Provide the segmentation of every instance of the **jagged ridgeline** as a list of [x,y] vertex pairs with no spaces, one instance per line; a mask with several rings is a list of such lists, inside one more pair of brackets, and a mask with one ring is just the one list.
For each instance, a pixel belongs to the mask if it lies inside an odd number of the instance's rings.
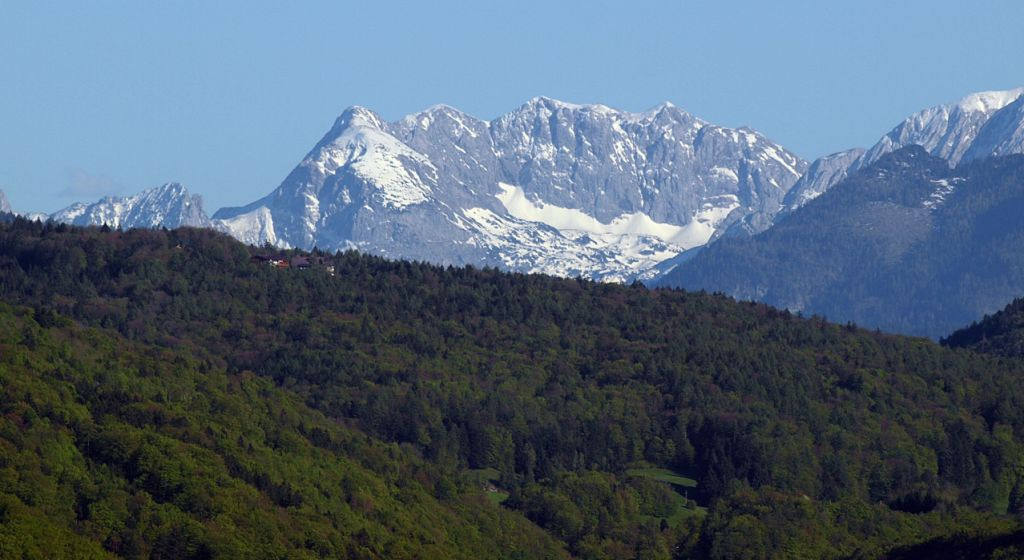
[[925,340],[879,334],[711,295],[384,260],[354,253],[309,255],[248,247],[207,229],[104,231],[17,221],[0,226],[0,297],[11,306],[0,309],[0,408],[0,551],[92,550],[98,555],[200,557],[233,556],[452,557],[735,558],[747,551],[766,557],[876,557],[886,552],[942,549],[947,540],[1012,548],[1024,502],[1024,364],[942,347]]

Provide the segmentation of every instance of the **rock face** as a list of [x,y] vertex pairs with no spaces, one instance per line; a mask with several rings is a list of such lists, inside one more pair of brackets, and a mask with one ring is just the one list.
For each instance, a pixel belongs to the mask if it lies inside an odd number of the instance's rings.
[[7,213],[11,213],[12,211],[11,207],[8,200],[6,196],[2,190],[0,190],[0,212]]
[[734,224],[771,222],[788,191],[807,168],[807,163],[753,130],[724,128],[707,123],[668,103],[644,113],[629,113],[598,105],[578,105],[537,97],[510,113],[487,123],[447,106],[437,106],[394,122],[386,122],[373,112],[357,106],[346,110],[317,145],[271,194],[246,206],[219,210],[214,216],[216,225],[248,243],[327,249],[351,247],[383,255],[452,264],[492,265],[519,271],[620,280],[641,277],[659,262],[706,243]]
[[809,172],[795,185],[786,202],[786,212],[791,211],[824,192],[853,172],[871,165],[884,155],[911,145],[921,145],[932,155],[946,160],[951,166],[991,155],[1005,155],[1024,152],[1024,87],[1011,90],[974,93],[954,103],[936,106],[911,115],[879,140],[874,146],[867,150],[851,150],[820,158],[811,164]]
[[784,212],[795,210],[820,195],[829,187],[843,180],[848,174],[852,165],[859,161],[867,150],[855,148],[819,158],[810,165],[807,171],[797,182],[787,194],[783,202]]
[[145,228],[162,227],[173,228],[182,226],[205,227],[212,227],[212,223],[204,211],[201,198],[197,195],[191,195],[185,187],[177,183],[168,183],[162,186],[147,190],[133,196],[125,197],[117,197],[107,196],[92,204],[80,203],[74,204],[49,216],[55,222],[84,226],[105,224],[115,228]]

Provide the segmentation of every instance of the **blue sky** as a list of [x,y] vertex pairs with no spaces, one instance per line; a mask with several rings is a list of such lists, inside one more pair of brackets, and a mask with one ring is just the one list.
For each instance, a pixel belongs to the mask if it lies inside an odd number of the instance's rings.
[[412,2],[109,1],[71,2],[0,0],[0,185],[18,211],[52,211],[78,200],[93,200],[104,194],[127,194],[175,180],[204,196],[207,210],[250,202],[272,190],[350,104],[366,105],[391,120],[441,102],[482,118],[493,118],[540,94],[575,102],[598,102],[626,110],[643,110],[667,100],[704,119],[727,126],[752,126],[807,159],[853,146],[868,146],[909,113],[974,92],[1024,86],[1024,1],[765,1],[649,2],[564,1]]

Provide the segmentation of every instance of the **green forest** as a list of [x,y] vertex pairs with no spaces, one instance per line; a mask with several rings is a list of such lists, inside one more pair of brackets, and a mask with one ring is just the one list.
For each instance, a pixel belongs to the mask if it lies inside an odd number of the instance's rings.
[[213,231],[81,229],[16,219],[0,230],[0,557],[253,558],[869,558],[884,557],[1012,558],[1024,553],[1020,516],[1024,502],[1024,361],[838,324],[720,295],[393,261],[360,254],[311,252],[311,268],[275,268],[254,257],[299,255],[246,246]]

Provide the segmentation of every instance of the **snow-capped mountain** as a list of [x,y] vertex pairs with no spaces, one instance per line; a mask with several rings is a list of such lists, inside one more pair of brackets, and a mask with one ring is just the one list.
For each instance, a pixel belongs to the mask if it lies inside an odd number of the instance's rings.
[[0,190],[0,212],[7,213],[11,213],[12,211],[11,207],[8,200],[6,196],[2,190]]
[[807,168],[806,162],[751,129],[727,129],[703,121],[668,103],[643,113],[624,112],[601,105],[577,105],[540,97],[493,121],[483,121],[442,104],[392,123],[361,107],[348,108],[319,142],[273,193],[244,207],[220,209],[213,217],[217,226],[248,243],[326,249],[352,247],[389,256],[456,264],[494,265],[514,270],[621,280],[637,277],[661,261],[705,243],[738,221],[771,221],[789,189]]
[[875,162],[883,155],[910,145],[921,145],[932,155],[943,158],[955,167],[974,142],[985,123],[998,112],[1024,94],[1024,87],[1012,90],[983,92],[971,94],[954,103],[929,108],[910,116],[887,134],[858,161],[857,167],[862,168]]
[[874,146],[867,150],[854,149],[823,157],[812,163],[808,172],[793,188],[785,203],[785,211],[789,212],[821,194],[853,172],[871,165],[886,154],[911,145],[921,145],[932,155],[945,159],[953,166],[961,162],[994,155],[1005,155],[1024,152],[1024,87],[1010,90],[973,93],[953,103],[932,107],[911,115],[879,140]]
[[994,114],[983,126],[965,154],[964,158],[968,160],[980,159],[985,157],[1024,153],[1024,95],[1020,95],[1013,103],[1009,104]]
[[185,187],[177,183],[168,183],[132,196],[124,197],[107,196],[91,204],[77,203],[50,215],[50,219],[56,222],[82,226],[93,225],[107,225],[111,227],[131,228],[176,227],[184,226],[211,227],[211,222],[203,209],[201,197],[197,195],[191,195]]

